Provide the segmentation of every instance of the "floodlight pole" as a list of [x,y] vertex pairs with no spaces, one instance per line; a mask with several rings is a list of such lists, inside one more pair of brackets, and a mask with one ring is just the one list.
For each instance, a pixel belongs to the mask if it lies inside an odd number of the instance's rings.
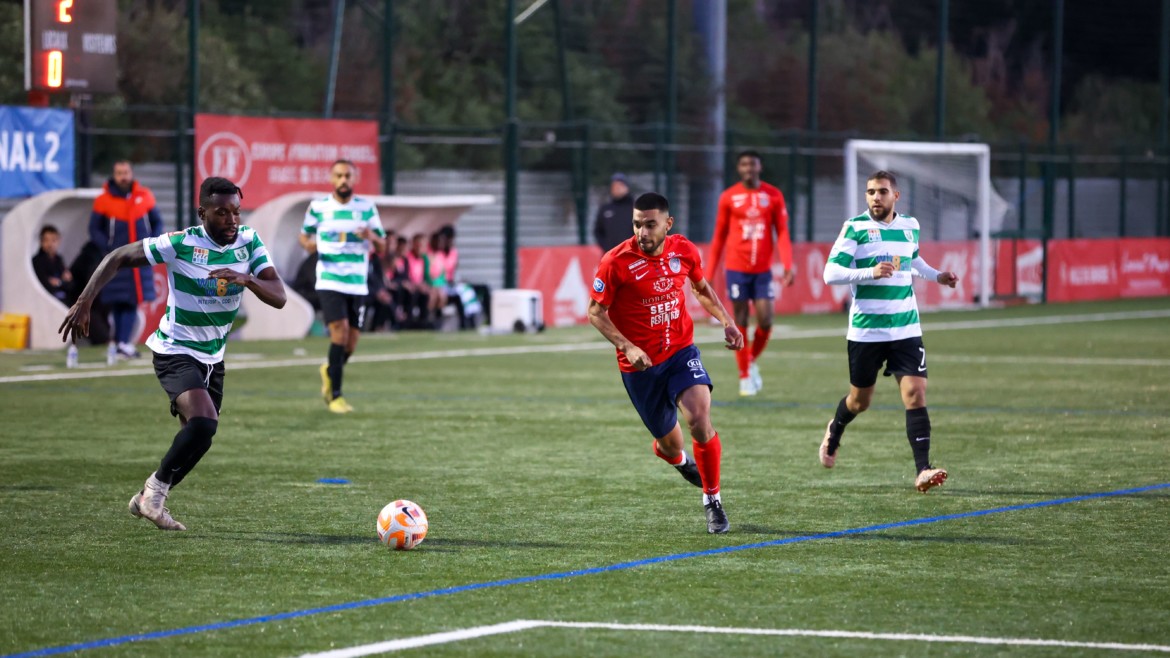
[[945,78],[945,56],[948,39],[949,9],[949,0],[940,0],[939,15],[938,49],[936,79],[936,138],[940,140],[944,138],[945,130],[946,95]]
[[330,119],[333,115],[333,111],[340,52],[345,6],[345,0],[334,0],[334,14],[333,27],[326,95],[324,110],[324,117]]
[[[807,84],[808,88],[807,111],[807,126],[815,147],[816,134],[818,130],[818,101],[817,80],[818,74],[817,53],[819,0],[810,0],[808,71]],[[814,238],[815,221],[814,217],[815,209],[815,155],[810,154],[806,159],[807,190],[806,211],[806,241],[812,242]]]
[[517,45],[516,43],[515,0],[506,0],[505,29],[506,54],[505,71],[505,108],[506,120],[504,128],[505,189],[504,214],[505,233],[504,238],[505,288],[517,288],[517,224],[518,206],[517,202],[519,155],[518,130],[516,107]]
[[382,84],[383,98],[381,115],[384,125],[386,139],[382,155],[382,193],[388,195],[395,194],[396,162],[396,137],[395,94],[393,76],[393,52],[394,48],[393,35],[394,28],[393,19],[393,0],[383,0],[382,33]]
[[677,104],[677,50],[676,46],[677,28],[677,0],[667,0],[667,55],[666,70],[667,80],[666,131],[665,139],[667,146],[665,174],[666,180],[666,197],[676,208],[680,205],[675,198],[675,177],[676,155],[675,145],[676,139]]
[[[1170,0],[1163,0],[1161,11],[1160,50],[1160,110],[1158,140],[1159,149],[1163,157],[1170,157],[1170,139],[1168,123],[1170,119]],[[1163,164],[1157,179],[1157,222],[1155,233],[1159,235],[1170,235],[1170,222],[1166,221],[1166,212],[1163,189],[1166,170],[1169,165]]]
[[1048,296],[1048,274],[1049,270],[1048,243],[1054,233],[1055,219],[1055,166],[1056,148],[1059,140],[1060,118],[1060,103],[1063,45],[1064,0],[1054,0],[1052,31],[1052,39],[1053,59],[1051,77],[1048,156],[1044,166],[1044,210],[1042,240],[1042,269],[1041,302],[1046,303]]

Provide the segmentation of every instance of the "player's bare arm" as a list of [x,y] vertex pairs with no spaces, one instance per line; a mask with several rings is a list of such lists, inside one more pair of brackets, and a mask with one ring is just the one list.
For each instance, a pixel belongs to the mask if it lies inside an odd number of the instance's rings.
[[744,338],[731,317],[727,313],[721,302],[707,280],[704,278],[697,282],[692,282],[692,289],[703,308],[720,322],[724,326],[726,348],[733,350],[743,349],[744,344]]
[[253,292],[259,300],[268,305],[278,309],[283,308],[286,302],[286,294],[282,281],[271,266],[254,275],[235,271],[229,268],[223,268],[215,270],[209,273],[210,278],[222,279],[230,283],[242,286]]
[[105,256],[95,271],[92,277],[75,304],[71,307],[58,331],[62,334],[63,343],[79,337],[88,335],[91,305],[98,292],[113,279],[118,270],[126,268],[136,268],[150,265],[141,240],[115,249]]
[[641,349],[628,340],[617,328],[613,323],[608,314],[608,307],[601,304],[595,300],[591,300],[588,313],[590,322],[600,333],[625,355],[630,364],[639,370],[644,370],[650,367],[652,363],[648,355]]
[[309,235],[301,233],[298,237],[300,245],[308,252],[312,254],[317,252],[317,246],[316,239]]

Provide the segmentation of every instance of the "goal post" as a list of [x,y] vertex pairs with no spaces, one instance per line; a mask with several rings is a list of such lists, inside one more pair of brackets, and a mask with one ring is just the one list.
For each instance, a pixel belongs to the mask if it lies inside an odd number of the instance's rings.
[[[991,242],[992,232],[1000,226],[1010,205],[993,190],[990,172],[990,147],[986,144],[864,140],[848,140],[844,152],[844,186],[846,209],[858,215],[865,211],[864,186],[868,175],[878,170],[886,170],[896,176],[901,197],[897,206],[898,211],[918,218],[921,222],[920,243],[947,241],[976,241],[974,272],[978,279],[974,296],[954,305],[978,305],[986,308],[991,302],[994,265]],[[945,269],[943,263],[930,263],[936,268]]]

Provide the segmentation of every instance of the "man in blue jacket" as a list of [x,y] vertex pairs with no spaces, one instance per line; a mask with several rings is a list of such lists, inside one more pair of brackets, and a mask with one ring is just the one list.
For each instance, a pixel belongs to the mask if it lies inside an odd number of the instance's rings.
[[[115,248],[160,235],[162,227],[162,218],[156,207],[154,195],[149,189],[134,180],[130,161],[115,162],[112,177],[104,184],[102,194],[95,200],[89,224],[89,238],[107,254]],[[114,323],[114,335],[108,351],[108,362],[111,366],[119,358],[137,358],[139,354],[135,347],[132,333],[136,323],[139,303],[155,300],[153,274],[149,268],[122,269],[101,292],[101,302],[110,308]]]

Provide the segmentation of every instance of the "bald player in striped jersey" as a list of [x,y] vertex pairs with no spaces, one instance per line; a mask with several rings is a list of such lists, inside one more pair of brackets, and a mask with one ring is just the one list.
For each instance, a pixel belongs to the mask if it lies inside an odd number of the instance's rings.
[[299,241],[307,251],[318,254],[316,289],[330,337],[330,346],[326,363],[321,366],[322,396],[330,412],[348,413],[354,410],[342,396],[343,369],[356,349],[368,294],[369,259],[371,247],[379,253],[385,252],[386,236],[376,206],[369,200],[354,195],[353,185],[356,169],[352,162],[338,159],[331,167],[329,175],[334,188],[333,194],[312,201],[306,212]]
[[894,174],[877,170],[865,183],[868,212],[846,221],[825,265],[824,280],[827,285],[851,285],[852,301],[847,339],[851,390],[839,403],[834,417],[828,424],[818,455],[824,468],[834,467],[845,427],[870,406],[879,370],[885,365],[885,376],[895,375],[906,411],[906,429],[917,471],[915,486],[922,493],[947,481],[947,470],[933,467],[929,458],[931,426],[926,404],[927,366],[917,305],[912,286],[914,276],[954,288],[959,279],[954,273],[935,270],[919,255],[919,224],[916,218],[894,212],[899,195]]
[[120,269],[166,265],[169,288],[166,312],[145,345],[152,350],[155,373],[171,401],[170,412],[179,419],[181,428],[157,469],[128,503],[131,515],[146,518],[163,530],[185,530],[186,526],[172,518],[164,504],[172,488],[180,483],[209,449],[216,431],[223,396],[224,370],[223,358],[228,335],[246,289],[263,302],[278,309],[285,305],[285,290],[260,238],[251,227],[240,225],[241,191],[232,181],[212,176],[200,185],[198,216],[203,225],[124,245],[106,255],[76,303],[70,308],[59,330],[65,341],[87,334],[92,300]]

